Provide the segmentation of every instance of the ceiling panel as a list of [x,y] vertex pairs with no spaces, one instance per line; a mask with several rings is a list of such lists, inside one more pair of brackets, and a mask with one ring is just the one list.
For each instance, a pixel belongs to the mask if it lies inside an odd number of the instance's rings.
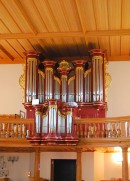
[[130,27],[130,1],[128,0],[123,0],[122,3],[122,20],[121,18],[122,24],[122,29],[129,29]]
[[130,55],[130,36],[126,35],[128,36],[122,36],[121,39],[121,54],[124,55]]
[[129,19],[130,15],[130,0],[52,0],[45,0],[47,1],[39,0],[30,0],[26,1],[20,0],[0,0],[0,5],[0,63],[25,63],[25,52],[34,50],[39,51],[44,54],[45,58],[57,58],[62,56],[65,57],[77,57],[82,58],[88,55],[88,51],[93,48],[102,48],[107,50],[108,56],[108,60],[113,61],[122,60],[130,60],[130,23]]
[[115,1],[111,0],[108,0],[108,19],[109,29],[112,30],[120,29],[121,28],[122,16],[121,0],[113,0]]
[[120,45],[121,40],[120,36],[111,36],[110,39],[111,55],[115,55],[113,56],[117,55],[115,56],[120,55],[121,46]]
[[79,16],[81,21],[82,27],[84,32],[88,31],[92,30],[90,31],[96,30],[96,26],[95,17],[93,6],[93,1],[91,0],[76,0],[77,7]]
[[108,12],[107,8],[108,10],[107,4],[107,0],[95,0],[93,1],[94,13],[95,17],[96,25],[97,30],[108,30]]
[[101,36],[103,37],[98,37],[99,44],[101,49],[106,49],[107,51],[107,55],[110,56],[111,55],[110,48],[110,37],[106,36]]

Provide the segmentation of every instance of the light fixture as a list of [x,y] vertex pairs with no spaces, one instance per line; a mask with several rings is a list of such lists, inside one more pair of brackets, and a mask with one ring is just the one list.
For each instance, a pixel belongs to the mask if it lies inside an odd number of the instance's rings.
[[28,171],[28,177],[31,177],[31,171]]
[[8,156],[7,160],[10,162],[12,162],[12,164],[17,161],[19,160],[19,156],[13,156],[15,155],[11,156]]

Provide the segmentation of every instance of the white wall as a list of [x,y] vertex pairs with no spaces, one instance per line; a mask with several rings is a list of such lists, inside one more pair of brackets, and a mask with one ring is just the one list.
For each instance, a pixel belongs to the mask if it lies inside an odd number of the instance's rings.
[[19,79],[21,75],[23,72],[23,66],[21,65],[17,65],[11,64],[13,65],[0,65],[0,114],[19,114],[20,109],[21,110],[25,110],[23,105],[22,104],[22,92],[19,83]]
[[[9,172],[9,178],[11,178],[11,181],[29,181],[28,172],[30,169],[30,154],[28,153],[0,153],[0,157],[3,156],[4,156],[5,166],[6,167],[2,169],[4,170],[8,170]],[[8,156],[19,156],[19,160],[15,162],[11,163],[13,162],[7,160]],[[1,168],[0,171],[2,170]]]
[[126,62],[123,61],[119,62],[111,62],[109,63],[108,72],[110,73],[112,80],[112,82],[109,88],[108,93],[108,109],[107,116],[110,117],[125,116],[130,115],[129,102],[130,104],[130,61]]
[[94,181],[99,181],[103,179],[104,177],[104,153],[94,152]]
[[87,181],[94,181],[94,152],[85,152],[87,153],[82,153],[82,180]]

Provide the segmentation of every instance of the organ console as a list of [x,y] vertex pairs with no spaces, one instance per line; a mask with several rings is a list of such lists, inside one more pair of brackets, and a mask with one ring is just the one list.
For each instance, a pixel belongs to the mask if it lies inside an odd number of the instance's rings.
[[[106,55],[106,51],[101,49],[94,49],[89,51],[90,59],[88,60],[75,60],[71,62],[64,60],[58,62],[51,60],[46,60],[40,61],[40,52],[28,52],[26,58],[26,67],[25,96],[25,100],[24,105],[26,109],[26,118],[34,118],[35,122],[34,131],[34,135],[28,138],[32,144],[75,144],[78,142],[79,138],[76,136],[74,128],[74,118],[77,117],[83,118],[98,117],[105,117],[107,108],[107,105],[105,101],[105,74],[104,70]],[[33,100],[38,100],[38,104],[34,105],[32,104]]]

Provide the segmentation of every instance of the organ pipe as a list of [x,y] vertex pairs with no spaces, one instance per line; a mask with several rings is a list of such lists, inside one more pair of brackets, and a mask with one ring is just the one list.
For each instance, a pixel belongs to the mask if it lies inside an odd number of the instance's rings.
[[54,97],[54,71],[53,71],[55,63],[54,61],[48,60],[49,61],[44,61],[43,64],[45,68],[45,91],[44,89],[45,93],[45,100],[53,99]]
[[38,95],[37,87],[38,83],[37,84],[38,76],[38,70],[39,56],[39,52],[30,52],[27,54],[26,63],[26,83],[25,88],[26,86],[25,91],[26,92],[25,101],[27,103],[31,103],[33,99],[36,99]]
[[84,66],[86,62],[85,60],[77,60],[73,61],[73,62],[75,66],[75,73],[76,71],[75,76],[75,80],[76,78],[75,83],[75,88],[76,86],[75,93],[75,101],[78,102],[84,102]]
[[101,102],[105,101],[104,80],[104,59],[106,56],[106,51],[104,50],[99,49],[95,49],[90,51],[90,55],[92,63],[92,98],[93,102]]
[[70,72],[71,68],[68,62],[64,60],[61,62],[60,61],[59,67],[57,69],[60,74],[61,80],[61,99],[63,102],[67,102],[68,100],[68,73]]

